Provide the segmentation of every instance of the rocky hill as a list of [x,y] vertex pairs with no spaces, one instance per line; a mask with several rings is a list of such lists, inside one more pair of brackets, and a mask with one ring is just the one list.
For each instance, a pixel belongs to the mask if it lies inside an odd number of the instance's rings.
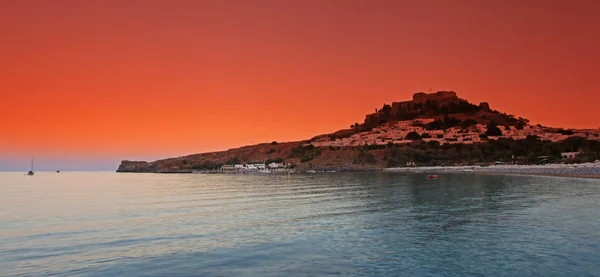
[[[441,91],[434,93],[415,93],[412,100],[383,105],[382,109],[376,109],[374,113],[366,115],[364,122],[353,124],[351,128],[317,136],[305,141],[279,143],[275,142],[241,147],[224,151],[196,154],[150,162],[140,161],[122,161],[117,172],[130,172],[182,173],[197,170],[214,170],[224,165],[281,162],[298,170],[318,169],[353,170],[367,170],[393,166],[420,165],[441,165],[482,163],[525,158],[525,162],[539,162],[536,157],[544,157],[544,161],[561,159],[561,152],[570,149],[587,149],[593,152],[589,158],[600,156],[597,149],[600,145],[600,130],[588,132],[548,128],[528,125],[528,120],[492,110],[489,104],[484,102],[476,105],[458,97],[454,91]],[[413,121],[412,127],[402,128],[419,128],[423,137],[408,138],[406,134],[397,140],[382,141],[384,132],[401,134],[403,130],[393,129],[401,122]],[[437,138],[425,138],[425,134],[436,134]],[[475,128],[483,128],[488,130],[477,134]],[[468,135],[468,141],[462,142],[462,138]],[[356,144],[354,138],[365,141]],[[421,119],[427,119],[426,123],[419,123]],[[487,135],[496,137],[488,140]],[[591,143],[585,143],[590,138]],[[565,142],[561,141],[570,138]]]
[[122,161],[117,172],[152,172],[169,173],[190,172],[193,170],[208,170],[217,168],[223,164],[252,163],[254,162],[263,163],[267,160],[279,161],[280,159],[292,163],[296,160],[291,158],[293,149],[301,145],[301,142],[291,142],[281,143],[273,142],[241,147],[224,151],[195,154],[181,157],[158,160],[153,162],[137,161]]

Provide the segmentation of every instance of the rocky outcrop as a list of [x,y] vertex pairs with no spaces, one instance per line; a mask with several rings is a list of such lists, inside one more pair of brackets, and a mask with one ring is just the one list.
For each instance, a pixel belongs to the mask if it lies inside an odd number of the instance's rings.
[[491,109],[488,103],[486,102],[482,102],[479,104],[479,108],[482,110],[487,111],[491,111]]
[[143,173],[141,172],[149,173],[158,172],[159,170],[158,165],[146,162],[147,161],[133,161],[123,160],[119,166],[117,170],[117,172],[138,172]]

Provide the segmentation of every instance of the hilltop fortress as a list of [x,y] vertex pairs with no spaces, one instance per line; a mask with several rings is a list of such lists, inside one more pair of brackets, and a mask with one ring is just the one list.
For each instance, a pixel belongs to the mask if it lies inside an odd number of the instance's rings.
[[413,109],[417,104],[424,105],[428,103],[432,103],[438,106],[442,106],[454,103],[456,104],[462,101],[467,102],[466,100],[460,99],[454,91],[437,91],[439,92],[427,94],[423,92],[415,93],[412,101],[393,102],[391,106],[393,114],[403,110],[407,111]]
[[421,107],[427,104],[434,105],[439,107],[446,106],[453,104],[458,104],[462,102],[469,102],[465,100],[458,97],[456,92],[452,91],[439,91],[437,92],[428,94],[423,92],[420,92],[413,94],[413,99],[411,100],[399,102],[393,102],[391,106],[392,108],[392,112],[399,112],[403,110],[409,110]]
[[[409,110],[411,106],[420,105],[425,105],[429,103],[440,107],[459,104],[464,103],[468,103],[468,101],[464,99],[458,97],[456,92],[452,91],[440,91],[428,94],[423,92],[414,93],[412,101],[393,102],[391,106],[392,108],[392,112],[397,112],[401,110]],[[491,111],[488,102],[483,102],[478,105],[483,110]]]
[[505,125],[515,125],[518,123],[516,119],[507,118],[499,113],[491,110],[488,103],[483,102],[478,105],[471,104],[466,100],[458,97],[456,92],[452,91],[440,91],[428,94],[423,92],[415,93],[412,100],[399,102],[394,102],[390,105],[386,104],[380,109],[376,109],[375,113],[366,115],[363,126],[368,129],[393,120],[409,120],[426,117],[433,118],[437,118],[452,114],[465,118],[468,117],[481,123],[487,124],[489,120],[481,120],[490,118],[499,123]]

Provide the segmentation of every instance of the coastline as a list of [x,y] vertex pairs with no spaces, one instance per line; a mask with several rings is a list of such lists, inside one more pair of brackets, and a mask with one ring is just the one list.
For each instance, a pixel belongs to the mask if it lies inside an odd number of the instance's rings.
[[600,179],[600,160],[593,163],[569,164],[557,164],[535,165],[495,165],[486,167],[470,166],[445,166],[423,167],[386,168],[384,171],[397,172],[434,172],[436,173],[449,172],[499,174],[514,175],[524,175],[541,176],[562,177],[577,178]]
[[304,174],[319,173],[342,172],[395,172],[418,173],[460,173],[469,174],[469,173],[486,174],[524,175],[595,179],[600,179],[600,160],[593,162],[574,164],[556,164],[534,165],[508,165],[504,164],[485,166],[425,166],[386,168],[376,167],[352,167],[330,168],[325,169],[321,168],[309,169],[281,169],[265,171],[234,171],[212,170],[189,170],[179,169],[159,170],[154,166],[147,166],[148,162],[128,162],[136,165],[140,164],[145,165],[139,168],[136,167],[124,169],[120,167],[116,172],[129,173],[147,173],[170,174],[278,174],[288,174],[297,173]]

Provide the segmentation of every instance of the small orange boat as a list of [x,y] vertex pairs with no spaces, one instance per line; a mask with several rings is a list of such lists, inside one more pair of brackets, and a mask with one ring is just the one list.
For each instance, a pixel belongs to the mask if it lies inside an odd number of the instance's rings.
[[429,175],[428,174],[427,179],[438,179],[438,175]]

